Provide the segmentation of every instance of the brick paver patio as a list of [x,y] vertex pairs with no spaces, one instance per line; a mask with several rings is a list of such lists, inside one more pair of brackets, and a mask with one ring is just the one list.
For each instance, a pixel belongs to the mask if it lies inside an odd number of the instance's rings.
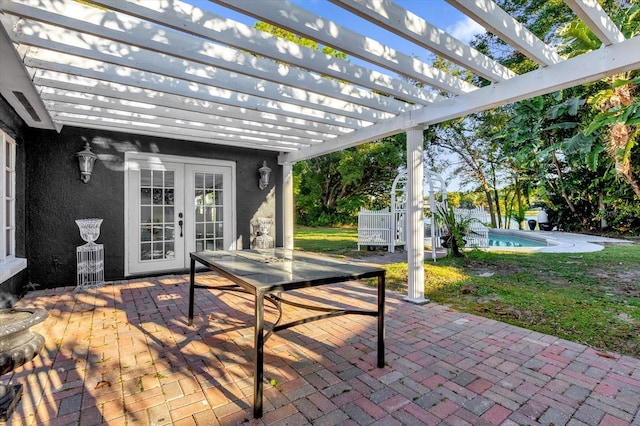
[[[168,276],[119,282],[76,294],[73,287],[31,292],[18,305],[46,307],[50,317],[36,328],[47,338],[41,355],[14,373],[3,376],[3,382],[24,384],[24,396],[8,423],[12,425],[229,425],[243,423],[261,425],[546,425],[640,425],[640,361],[472,315],[460,313],[434,303],[420,306],[405,302],[400,295],[388,292],[386,330],[386,368],[376,369],[375,338],[375,317],[345,316],[301,325],[270,337],[265,347],[265,414],[261,420],[252,420],[252,327],[253,303],[247,294],[202,290],[196,292],[196,319],[193,327],[187,326],[188,276]],[[375,289],[354,282],[306,290],[297,294],[318,302],[375,304]],[[222,281],[211,273],[198,275],[198,282]],[[300,309],[284,308],[287,318],[305,315]],[[276,310],[271,310],[266,320],[274,320]]]

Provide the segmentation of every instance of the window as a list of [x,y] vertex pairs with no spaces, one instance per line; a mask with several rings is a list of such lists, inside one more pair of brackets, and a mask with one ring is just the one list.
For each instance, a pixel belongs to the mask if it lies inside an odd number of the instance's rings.
[[3,173],[2,196],[4,203],[4,207],[2,210],[2,219],[3,243],[0,250],[0,260],[10,259],[15,257],[15,155],[16,151],[15,146],[15,141],[7,135],[3,133],[3,144],[2,167]]
[[0,175],[0,196],[4,204],[0,210],[0,227],[2,236],[0,240],[0,283],[6,280],[26,267],[26,260],[16,258],[15,248],[16,234],[16,218],[15,214],[16,198],[16,142],[4,132],[0,131],[0,135],[2,144],[0,155],[1,172]]

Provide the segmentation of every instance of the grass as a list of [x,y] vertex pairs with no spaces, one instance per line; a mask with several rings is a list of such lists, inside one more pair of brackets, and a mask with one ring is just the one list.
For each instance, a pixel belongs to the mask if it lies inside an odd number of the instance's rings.
[[296,227],[294,240],[295,248],[301,249],[314,252],[327,253],[334,255],[351,255],[357,247],[357,229],[353,228],[300,227]]
[[[467,257],[460,259],[441,259],[434,263],[430,259],[425,261],[425,296],[435,302],[448,305],[455,309],[487,317],[588,345],[603,350],[610,350],[640,358],[640,245],[612,245],[597,253],[494,253],[475,250],[467,252]],[[356,252],[357,234],[355,229],[339,228],[297,228],[295,240],[297,248],[343,256],[361,256],[370,254],[366,251]],[[388,289],[406,293],[407,267],[405,262],[386,265]]]

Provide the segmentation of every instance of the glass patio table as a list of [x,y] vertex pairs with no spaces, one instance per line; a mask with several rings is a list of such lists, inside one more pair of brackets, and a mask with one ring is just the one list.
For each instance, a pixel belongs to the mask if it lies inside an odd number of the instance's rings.
[[[263,403],[264,343],[272,333],[298,325],[317,320],[348,314],[366,315],[377,317],[377,367],[384,368],[384,325],[385,269],[355,264],[301,251],[276,248],[277,249],[225,251],[206,251],[190,253],[189,325],[193,323],[194,309],[194,293],[196,288],[223,289],[240,291],[252,294],[255,300],[254,337],[254,418],[262,417]],[[285,299],[284,295],[287,291],[359,279],[377,277],[377,310],[351,309],[305,304]],[[234,284],[219,286],[195,284],[196,263],[199,263],[229,279]],[[282,303],[319,312],[303,319],[282,323]],[[265,327],[264,316],[265,300],[273,304],[278,310],[278,319],[269,327]]]

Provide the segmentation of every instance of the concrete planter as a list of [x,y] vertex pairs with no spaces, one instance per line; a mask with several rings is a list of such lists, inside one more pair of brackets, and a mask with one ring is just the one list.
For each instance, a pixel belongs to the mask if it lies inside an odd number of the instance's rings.
[[[42,335],[31,331],[30,327],[40,323],[46,319],[49,314],[44,309],[34,308],[32,309],[0,309],[0,374],[5,374],[30,361],[38,354],[44,345],[44,339]],[[6,422],[22,396],[22,384],[7,385],[0,385],[0,422]]]
[[39,334],[32,332],[29,328],[47,319],[48,313],[43,309],[0,309],[0,374],[4,374],[20,366],[34,358],[40,351],[44,344],[44,338]]

